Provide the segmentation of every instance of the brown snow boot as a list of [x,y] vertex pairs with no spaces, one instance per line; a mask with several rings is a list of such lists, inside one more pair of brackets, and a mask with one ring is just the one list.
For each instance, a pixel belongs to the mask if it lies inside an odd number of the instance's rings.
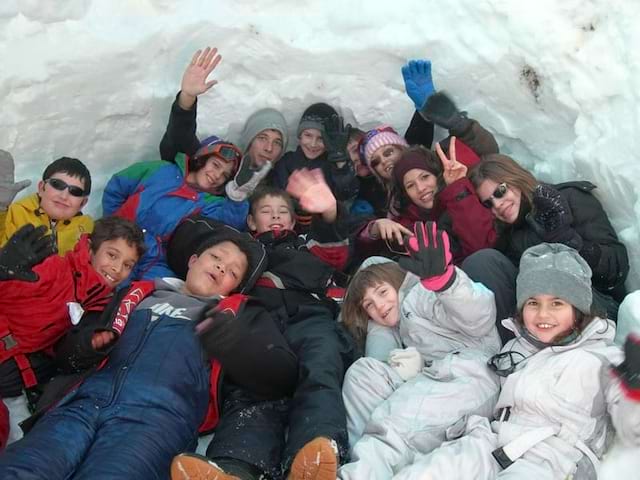
[[335,441],[322,437],[318,437],[305,444],[303,448],[297,453],[292,463],[289,474],[288,480],[336,480],[339,460],[338,455],[338,450]]
[[184,453],[174,457],[171,466],[171,480],[240,480],[239,477],[225,473],[216,463],[201,455],[188,453]]

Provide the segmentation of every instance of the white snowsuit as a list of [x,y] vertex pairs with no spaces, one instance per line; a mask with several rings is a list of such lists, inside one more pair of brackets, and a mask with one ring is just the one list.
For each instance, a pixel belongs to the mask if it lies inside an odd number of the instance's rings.
[[[503,351],[516,351],[524,355],[524,359],[516,365],[515,372],[505,378],[496,408],[495,420],[490,424],[486,418],[476,416],[469,418],[462,438],[446,443],[392,478],[407,480],[501,479],[534,480],[595,479],[597,466],[613,432],[608,422],[611,418],[622,442],[640,444],[640,404],[631,402],[622,395],[619,382],[609,371],[609,365],[621,363],[623,356],[621,348],[613,344],[615,326],[608,321],[596,317],[574,343],[565,346],[549,347],[539,350],[522,337],[511,318],[502,323],[518,335],[504,347]],[[491,453],[503,459],[503,468]]]
[[[499,379],[487,366],[487,359],[499,351],[500,341],[495,324],[495,306],[493,293],[480,284],[472,282],[462,270],[456,268],[456,280],[446,291],[435,293],[424,288],[416,276],[409,273],[399,291],[400,311],[399,328],[393,329],[370,323],[366,352],[373,357],[360,358],[347,372],[343,387],[353,462],[340,468],[339,477],[343,479],[386,479],[405,466],[411,464],[417,454],[430,452],[448,438],[445,434],[447,430],[461,430],[465,424],[462,418],[468,414],[491,415],[499,393]],[[425,363],[422,372],[406,383],[386,361],[391,349],[414,346],[421,354]]]

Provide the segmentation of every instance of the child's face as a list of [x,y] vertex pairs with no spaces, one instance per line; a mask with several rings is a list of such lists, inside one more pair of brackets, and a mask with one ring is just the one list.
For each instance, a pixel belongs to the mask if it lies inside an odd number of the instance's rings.
[[[85,185],[83,180],[62,172],[57,172],[45,181],[38,182],[38,192],[40,199],[40,206],[45,213],[53,220],[68,220],[75,216],[88,201],[87,195],[76,196],[71,194],[68,187],[75,191],[75,186],[84,192]],[[62,187],[62,191],[57,189]]]
[[403,181],[403,185],[407,195],[413,204],[421,208],[430,209],[433,207],[437,186],[437,179],[434,175],[427,171],[422,169],[415,168],[408,171],[404,176]]
[[204,166],[199,171],[191,173],[192,181],[198,189],[205,192],[214,193],[218,191],[231,177],[234,163],[222,160],[213,154],[207,160]]
[[299,144],[303,152],[307,159],[312,160],[316,159],[325,152],[325,147],[322,133],[320,130],[313,128],[307,128],[300,133]]
[[269,162],[274,163],[281,157],[283,149],[283,142],[282,135],[279,131],[271,129],[260,131],[253,139],[249,148],[248,153],[252,161],[253,165],[260,167]]
[[124,238],[115,238],[117,239],[103,241],[95,252],[91,254],[91,263],[93,267],[104,279],[107,284],[112,288],[114,288],[128,277],[139,258],[137,248],[131,245]]
[[381,325],[392,327],[396,325],[399,321],[399,302],[397,290],[387,282],[382,282],[366,289],[361,304],[363,309],[369,316],[371,320]]
[[258,202],[253,209],[253,213],[248,215],[247,219],[247,223],[251,231],[259,235],[271,230],[293,230],[295,223],[291,209],[286,199],[278,196],[267,195]]
[[232,242],[224,241],[205,250],[198,256],[192,255],[189,261],[189,267],[186,278],[185,287],[187,293],[205,297],[216,295],[228,295],[240,285],[248,269],[248,261],[246,255]]
[[508,224],[514,224],[519,217],[522,194],[518,188],[506,185],[506,190],[501,190],[501,184],[489,179],[485,179],[476,189],[476,193],[481,203],[491,202],[491,211],[496,219]]
[[362,177],[366,177],[372,174],[371,172],[366,164],[362,160],[360,156],[359,149],[359,138],[353,138],[348,141],[347,146],[347,150],[350,158],[354,166],[355,171],[357,176]]
[[575,321],[575,315],[573,306],[564,300],[551,295],[542,294],[529,298],[524,305],[522,315],[524,324],[528,331],[541,341],[547,343],[567,334],[574,327]]
[[393,168],[395,164],[401,158],[403,150],[398,145],[385,145],[378,148],[373,154],[371,158],[371,164],[376,166],[373,167],[378,175],[385,180],[390,180],[392,175]]

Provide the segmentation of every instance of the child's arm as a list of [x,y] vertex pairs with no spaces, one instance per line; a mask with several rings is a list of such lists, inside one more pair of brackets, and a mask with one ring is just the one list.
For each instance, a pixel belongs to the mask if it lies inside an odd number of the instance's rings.
[[139,162],[128,167],[113,175],[104,189],[102,201],[103,215],[108,216],[117,213],[129,198],[140,189],[143,188],[143,181],[165,165],[171,165],[163,161],[154,161],[150,162]]
[[204,216],[221,222],[242,231],[247,230],[246,219],[249,212],[249,204],[247,200],[237,201],[227,198],[212,196],[207,196],[206,201],[207,203],[199,213]]
[[409,126],[405,134],[405,138],[410,145],[420,144],[430,149],[433,141],[434,131],[434,124],[418,113],[424,105],[426,101],[435,91],[431,73],[432,66],[431,60],[412,60],[408,62],[401,69],[406,92],[409,97],[414,103],[416,110],[412,118]]
[[[436,224],[432,222],[415,222],[415,236],[408,241],[408,250],[410,257],[400,259],[399,264],[420,277],[424,292],[418,296],[413,306],[423,318],[432,318],[450,330],[460,331],[477,338],[485,336],[495,328],[496,309],[493,293],[480,284],[473,283],[463,271],[453,266],[447,233],[436,229]],[[435,304],[427,299],[428,291],[436,293],[438,302]]]
[[215,80],[207,81],[207,78],[221,61],[221,56],[217,54],[217,49],[208,47],[204,51],[200,50],[194,53],[190,63],[185,70],[181,84],[181,89],[172,105],[169,121],[167,128],[160,144],[160,153],[162,160],[173,161],[177,153],[181,152],[190,156],[194,155],[200,146],[196,133],[197,97],[212,88],[218,82]]
[[615,428],[621,441],[628,445],[640,446],[640,336],[632,332],[625,341],[624,350],[625,357],[623,362],[611,369],[611,377],[604,377],[610,381],[604,385],[607,399],[608,407]]
[[206,312],[202,321],[197,324],[196,329],[205,350],[209,356],[220,361],[226,375],[235,383],[267,398],[278,398],[292,394],[297,382],[297,359],[270,315],[260,304],[244,295],[236,294],[222,300],[213,308]]

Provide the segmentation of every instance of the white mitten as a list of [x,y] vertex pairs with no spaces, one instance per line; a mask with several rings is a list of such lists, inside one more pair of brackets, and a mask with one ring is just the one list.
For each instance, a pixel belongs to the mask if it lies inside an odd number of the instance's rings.
[[405,349],[395,349],[390,352],[388,363],[400,376],[405,381],[407,381],[414,377],[422,370],[423,363],[422,357],[415,347],[409,347]]
[[0,149],[0,210],[6,210],[13,200],[18,192],[32,184],[30,180],[25,180],[18,182],[14,182],[14,160],[10,153]]
[[252,170],[249,156],[246,154],[242,161],[239,169],[234,178],[226,184],[225,189],[228,198],[234,201],[238,202],[246,200],[253,192],[262,179],[266,177],[272,167],[271,162],[266,162],[259,170]]

